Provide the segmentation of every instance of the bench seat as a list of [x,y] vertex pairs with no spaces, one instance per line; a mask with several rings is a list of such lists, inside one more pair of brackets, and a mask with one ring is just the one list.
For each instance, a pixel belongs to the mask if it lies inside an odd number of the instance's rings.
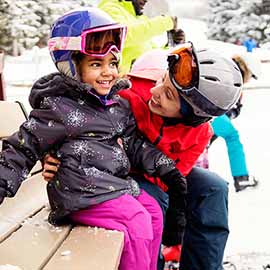
[[[84,226],[72,226],[72,225],[57,227],[48,223],[47,219],[49,211],[48,200],[46,190],[46,183],[43,179],[40,171],[41,167],[40,162],[31,172],[28,177],[22,184],[19,190],[14,198],[6,198],[0,206],[0,270],[40,270],[38,269],[50,270],[117,270],[121,256],[124,240],[124,236],[122,232],[107,230],[100,228],[95,228]],[[21,123],[27,118],[24,110],[22,104],[4,101],[0,101],[0,114],[5,116],[3,122],[1,116],[0,137],[0,151],[1,149],[1,140],[16,131]]]

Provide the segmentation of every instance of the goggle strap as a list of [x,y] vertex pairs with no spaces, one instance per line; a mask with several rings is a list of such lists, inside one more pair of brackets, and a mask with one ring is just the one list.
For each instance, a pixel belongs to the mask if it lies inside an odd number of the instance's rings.
[[75,50],[73,51],[79,50],[80,52],[81,48],[81,40],[82,40],[81,36],[77,36],[79,37],[56,37],[49,39],[48,44],[49,51],[66,50]]
[[70,59],[69,58],[69,63],[71,72],[74,77],[76,74],[76,69],[72,60]]
[[178,61],[179,57],[178,55],[174,54],[169,54],[167,59],[168,63],[168,67],[170,71],[172,70],[176,62]]

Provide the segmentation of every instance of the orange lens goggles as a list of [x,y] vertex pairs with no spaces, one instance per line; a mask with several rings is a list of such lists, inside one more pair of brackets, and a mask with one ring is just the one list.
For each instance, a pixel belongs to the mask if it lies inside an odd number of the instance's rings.
[[197,57],[193,47],[192,43],[186,43],[179,46],[172,50],[168,56],[169,68],[170,75],[176,85],[176,87],[180,89],[184,89],[189,88],[198,84],[199,73]]

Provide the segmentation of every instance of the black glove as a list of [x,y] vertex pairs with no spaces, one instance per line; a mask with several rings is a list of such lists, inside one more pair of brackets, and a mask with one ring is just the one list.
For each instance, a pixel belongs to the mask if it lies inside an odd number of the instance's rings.
[[168,37],[169,45],[172,46],[173,46],[187,42],[185,40],[185,34],[183,30],[182,29],[178,29],[174,30],[174,29],[167,32],[168,33]]
[[234,119],[239,116],[243,105],[242,102],[242,94],[234,106],[227,112],[226,111],[226,115],[231,119]]
[[238,104],[237,102],[236,106],[229,110],[226,114],[230,119],[234,119],[238,117],[239,116],[243,105],[240,103]]
[[187,186],[185,177],[181,175],[181,173],[176,169],[161,177],[161,180],[169,187],[167,192],[169,196],[169,207],[166,213],[165,225],[163,235],[163,244],[167,246],[171,246],[181,244],[182,240],[183,233],[186,223],[186,202]]
[[165,183],[168,188],[168,190],[173,190],[174,194],[180,195],[178,196],[185,195],[187,192],[187,187],[186,178],[180,173],[178,169],[175,168],[160,176],[161,181]]
[[169,206],[166,213],[165,224],[163,232],[162,243],[167,246],[172,246],[180,244],[182,244],[183,235],[184,233],[184,229],[186,225],[186,196],[184,195],[180,196],[174,193],[174,190],[168,190],[169,200]]

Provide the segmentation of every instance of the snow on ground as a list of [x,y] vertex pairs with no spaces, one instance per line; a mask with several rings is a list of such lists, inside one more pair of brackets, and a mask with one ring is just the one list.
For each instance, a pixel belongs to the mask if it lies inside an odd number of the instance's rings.
[[[262,63],[262,75],[259,80],[250,82],[246,87],[243,100],[244,106],[241,115],[234,122],[238,129],[246,152],[246,156],[250,173],[258,178],[260,182],[259,186],[255,189],[246,190],[238,193],[234,193],[232,178],[230,174],[228,158],[224,141],[220,138],[214,142],[209,151],[210,166],[212,170],[218,173],[226,179],[230,184],[229,205],[229,212],[230,234],[225,252],[225,256],[224,260],[235,264],[238,268],[235,268],[229,263],[224,266],[226,270],[262,270],[264,266],[270,265],[270,219],[269,215],[270,195],[270,168],[269,164],[270,158],[270,127],[269,123],[270,113],[270,63]],[[35,48],[33,50],[20,57],[15,58],[6,56],[5,62],[4,77],[6,81],[7,96],[8,100],[19,100],[23,102],[29,113],[30,107],[28,100],[28,96],[32,83],[39,77],[55,70],[46,49],[39,50]],[[217,46],[221,49],[230,52],[235,51],[236,45],[222,43],[217,41],[212,41],[204,40],[210,46]],[[261,59],[264,60],[270,59],[270,51],[258,49],[253,53]],[[236,48],[242,50],[241,45]]]
[[226,151],[226,146],[222,138],[215,141],[209,150],[210,169],[217,172],[230,182],[229,205],[229,214],[230,234],[225,253],[225,259],[236,263],[238,267],[237,270],[241,269],[245,270],[249,269],[256,270],[263,269],[262,265],[270,264],[270,231],[269,233],[270,223],[269,209],[270,201],[269,193],[270,189],[269,169],[270,153],[270,145],[269,141],[270,135],[270,127],[268,121],[270,114],[270,87],[267,89],[261,89],[245,90],[243,100],[244,105],[240,116],[234,120],[234,124],[238,128],[245,151],[250,174],[255,176],[260,180],[259,185],[256,189],[251,189],[236,193],[233,187],[233,180],[230,173],[228,157]]

